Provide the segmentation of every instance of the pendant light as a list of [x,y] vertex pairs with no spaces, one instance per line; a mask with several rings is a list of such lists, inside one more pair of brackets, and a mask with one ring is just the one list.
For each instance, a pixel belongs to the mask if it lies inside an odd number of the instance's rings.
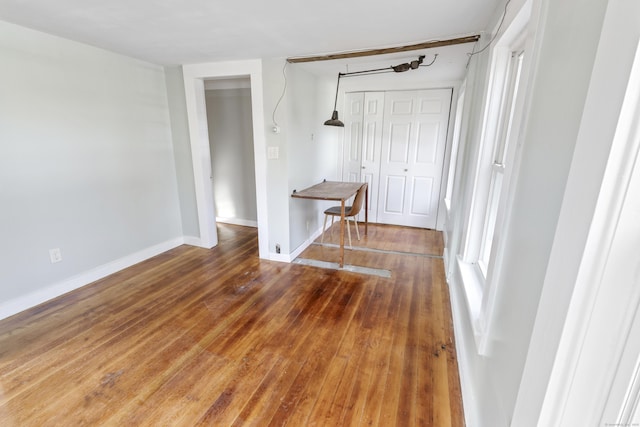
[[420,55],[417,60],[393,66],[376,69],[342,73],[338,73],[338,77],[334,105],[334,109],[332,113],[331,119],[324,122],[324,125],[342,127],[344,127],[344,123],[338,118],[337,103],[339,88],[340,78],[344,76],[365,75],[389,72],[401,73],[406,71],[418,69],[421,66],[432,66],[438,55],[436,53],[433,60],[430,64],[422,65],[425,55]]
[[331,119],[328,120],[324,122],[324,125],[341,127],[344,127],[344,123],[338,119],[337,102],[339,90],[339,86],[340,80],[342,73],[338,73],[338,77],[336,91],[334,106],[334,109],[332,114]]

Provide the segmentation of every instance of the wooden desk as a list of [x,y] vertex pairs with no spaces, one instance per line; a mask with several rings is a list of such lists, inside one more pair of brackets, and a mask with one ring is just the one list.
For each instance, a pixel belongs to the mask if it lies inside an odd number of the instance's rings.
[[[307,199],[341,201],[340,240],[340,260],[339,264],[341,268],[344,266],[344,239],[345,217],[345,202],[356,193],[364,183],[323,181],[323,182],[302,190],[293,192],[291,197]],[[365,235],[367,234],[368,228],[368,185],[365,194]]]

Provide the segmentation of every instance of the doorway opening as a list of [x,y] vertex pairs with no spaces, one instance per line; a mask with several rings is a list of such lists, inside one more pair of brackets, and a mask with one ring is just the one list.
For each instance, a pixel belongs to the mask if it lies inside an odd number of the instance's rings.
[[255,186],[255,199],[258,233],[259,258],[269,259],[268,242],[266,153],[266,144],[264,132],[263,87],[262,76],[262,68],[260,60],[239,61],[185,65],[183,71],[192,156],[199,230],[200,246],[210,248],[218,243],[216,225],[212,178],[213,178],[207,117],[205,81],[232,79],[247,79],[250,86],[251,122],[253,134],[253,151]]
[[415,90],[362,91],[345,93],[345,136],[343,158],[343,181],[368,182],[370,189],[369,217],[372,222],[431,229],[442,229],[443,218],[438,219],[441,208],[443,177],[449,132],[453,88],[435,89]]
[[238,79],[205,80],[205,95],[211,162],[213,194],[216,221],[229,224],[257,227],[256,191],[255,178],[255,164],[253,150],[253,142],[250,81],[247,77]]

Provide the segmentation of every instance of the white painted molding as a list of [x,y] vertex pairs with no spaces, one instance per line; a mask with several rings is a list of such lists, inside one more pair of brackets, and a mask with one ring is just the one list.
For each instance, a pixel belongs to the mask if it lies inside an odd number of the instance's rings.
[[457,353],[457,358],[461,392],[463,402],[465,421],[466,427],[477,427],[480,418],[478,404],[473,387],[472,376],[473,369],[470,363],[474,354],[469,352],[475,352],[475,347],[473,343],[466,344],[465,336],[473,329],[465,325],[465,319],[467,319],[468,311],[465,293],[461,285],[462,278],[461,278],[459,269],[455,268],[452,270],[451,277],[447,281],[449,285],[455,344]]
[[290,262],[294,260],[296,258],[319,237],[322,233],[322,227],[321,227],[313,233],[312,234],[309,238],[296,248],[291,254],[290,258]]
[[203,78],[197,78],[194,72],[189,67],[184,66],[183,73],[190,139],[193,166],[194,180],[200,237],[203,247],[211,248],[218,244],[215,222],[210,219],[214,217],[212,184],[211,181],[211,166],[206,109],[204,82]]
[[477,352],[482,355],[486,349],[484,342],[485,331],[483,326],[480,321],[484,279],[481,275],[476,265],[468,263],[458,256],[454,268],[458,271],[456,276],[459,280],[460,288],[464,290],[463,300],[465,304],[471,324],[471,331],[474,337]]
[[[637,336],[632,335],[633,321],[640,305],[640,291],[637,285],[639,265],[631,254],[637,254],[639,229],[637,225],[637,213],[640,209],[640,199],[638,191],[640,187],[640,167],[637,163],[640,153],[640,43],[636,43],[634,59],[603,178],[576,279],[563,330],[540,414],[540,425],[556,426],[567,425],[584,425],[584,422],[604,417],[598,425],[633,425],[622,423],[615,412],[621,407],[637,358],[627,368],[623,383],[613,387],[616,376],[624,365],[621,361],[627,347],[637,345]],[[615,393],[620,399],[613,399],[615,406],[607,412],[605,405]],[[568,218],[576,207],[562,207]]]
[[183,236],[183,243],[191,246],[204,247],[205,247],[202,243],[202,242],[198,237],[188,236]]
[[44,287],[28,294],[0,303],[0,319],[6,318],[55,298],[69,292],[87,285],[100,279],[155,256],[181,245],[185,243],[187,238],[182,237],[178,237],[150,247],[105,264],[71,277]]
[[306,240],[300,245],[292,252],[288,254],[284,254],[270,253],[269,260],[290,263],[295,259],[320,236],[322,232],[322,228],[319,228]]
[[216,217],[216,222],[229,224],[234,225],[245,226],[257,228],[258,226],[258,222],[256,221],[249,220],[237,218]]
[[219,80],[207,80],[204,82],[205,90],[219,90],[232,89],[247,88],[251,88],[251,85],[249,79],[240,77],[241,78],[227,78]]
[[217,234],[214,221],[210,219],[215,217],[213,206],[209,146],[207,127],[206,110],[204,99],[204,81],[210,79],[248,77],[250,82],[253,125],[253,137],[256,181],[256,200],[258,221],[258,242],[260,258],[271,258],[268,247],[269,235],[267,192],[267,174],[266,143],[264,117],[262,67],[262,61],[258,59],[183,65],[183,73],[190,138],[198,214],[201,238],[205,246],[212,247],[217,244]]
[[269,256],[269,260],[272,261],[282,262],[287,263],[291,263],[291,262],[293,258],[291,258],[290,254],[286,254],[270,252]]

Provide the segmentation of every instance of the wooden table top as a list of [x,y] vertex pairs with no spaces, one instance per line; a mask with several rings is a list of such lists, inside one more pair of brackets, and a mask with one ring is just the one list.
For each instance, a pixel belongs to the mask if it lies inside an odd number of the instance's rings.
[[363,184],[364,183],[352,182],[346,182],[324,181],[320,183],[299,191],[294,190],[291,197],[321,200],[345,200],[354,195]]

